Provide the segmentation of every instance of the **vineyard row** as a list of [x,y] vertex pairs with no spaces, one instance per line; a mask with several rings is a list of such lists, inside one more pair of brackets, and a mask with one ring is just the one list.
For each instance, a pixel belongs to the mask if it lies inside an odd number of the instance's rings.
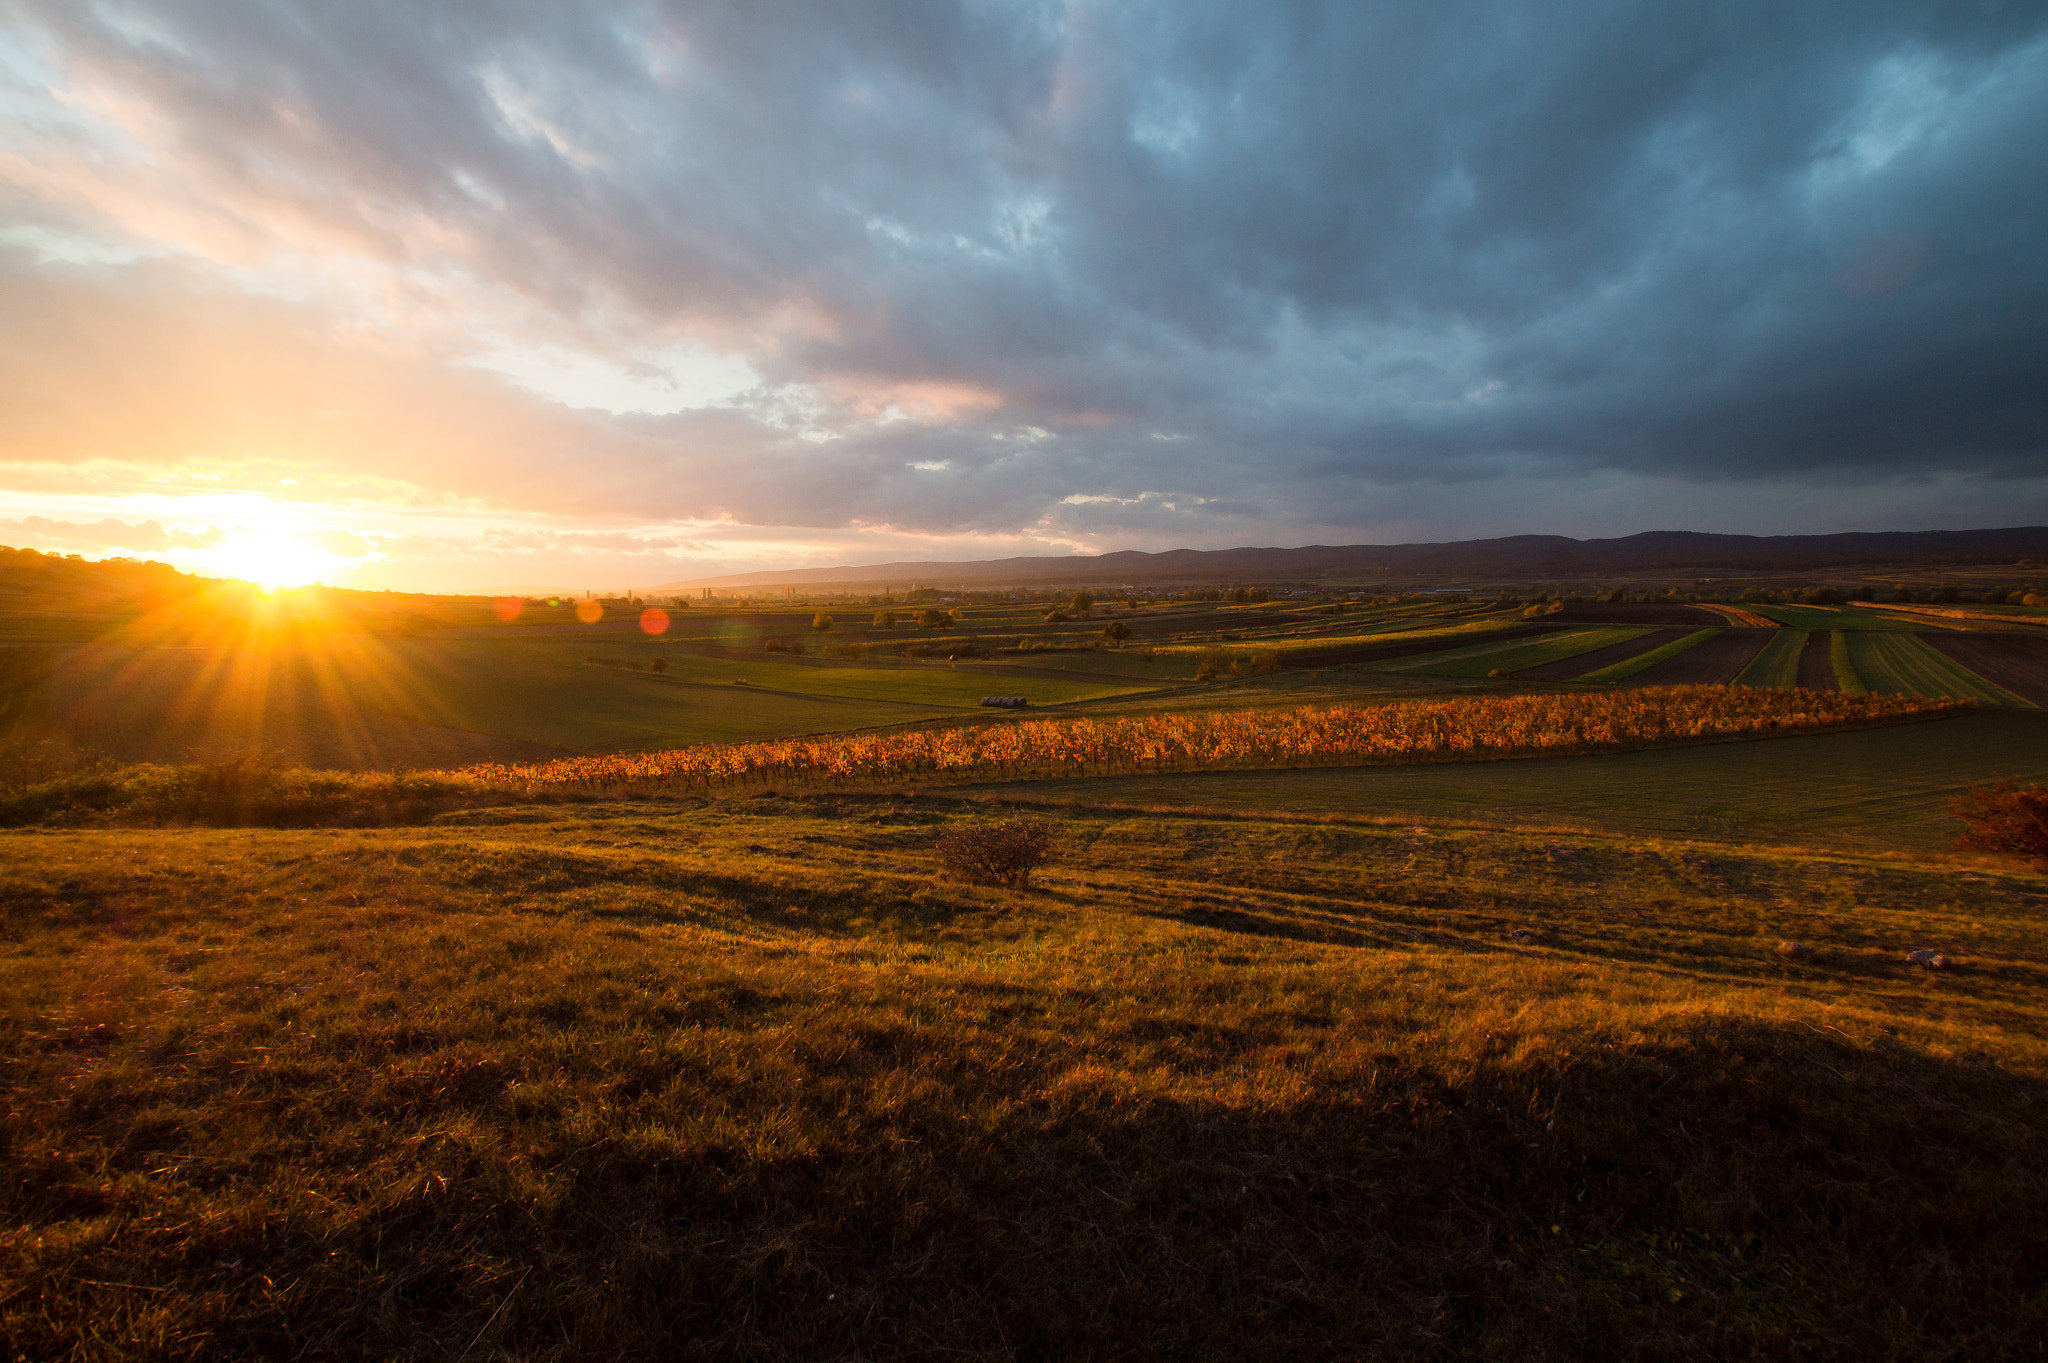
[[1596,693],[1465,698],[1368,706],[1314,706],[1097,718],[1031,719],[944,728],[701,746],[645,753],[577,757],[533,764],[485,764],[451,773],[476,784],[527,791],[709,790],[764,784],[847,786],[1446,761],[1603,752],[1791,731],[1826,729],[1966,711],[1975,703],[1917,697],[1713,686],[1683,686]]

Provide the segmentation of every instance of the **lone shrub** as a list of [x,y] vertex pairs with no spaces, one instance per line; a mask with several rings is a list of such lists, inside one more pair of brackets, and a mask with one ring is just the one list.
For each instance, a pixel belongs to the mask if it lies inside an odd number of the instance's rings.
[[1051,830],[1043,820],[1029,817],[1017,817],[1002,821],[974,824],[948,829],[935,844],[947,874],[972,883],[1016,887],[1027,885],[1031,873],[1049,859],[1053,842]]
[[2048,868],[2048,789],[2038,785],[2019,786],[2007,780],[1991,787],[1972,790],[1953,801],[1948,812],[1965,826],[1956,839],[1956,848],[2022,856]]

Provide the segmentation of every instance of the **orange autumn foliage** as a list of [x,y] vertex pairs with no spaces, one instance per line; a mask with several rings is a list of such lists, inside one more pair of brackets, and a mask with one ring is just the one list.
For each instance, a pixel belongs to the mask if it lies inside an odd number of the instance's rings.
[[1769,731],[1825,729],[1965,711],[1974,703],[1912,697],[1713,686],[1684,686],[1578,694],[1495,696],[1383,704],[1228,710],[1098,718],[1042,719],[702,746],[521,764],[485,764],[453,773],[481,785],[537,791],[553,788],[599,792],[640,788],[703,790],[751,784],[859,785],[1444,761],[1600,752],[1737,737]]

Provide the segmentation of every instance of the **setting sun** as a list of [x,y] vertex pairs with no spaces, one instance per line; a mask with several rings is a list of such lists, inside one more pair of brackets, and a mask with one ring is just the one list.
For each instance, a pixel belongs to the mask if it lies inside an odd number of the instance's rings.
[[279,531],[237,532],[207,554],[211,570],[254,583],[266,592],[291,587],[304,586],[347,566],[345,561]]

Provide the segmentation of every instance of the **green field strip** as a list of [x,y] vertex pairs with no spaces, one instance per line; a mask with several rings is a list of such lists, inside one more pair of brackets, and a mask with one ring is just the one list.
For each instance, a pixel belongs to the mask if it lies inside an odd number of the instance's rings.
[[1583,682],[1608,683],[1631,677],[1687,651],[1724,632],[1722,628],[1715,627],[1701,630],[1634,657],[1584,675],[1576,679]]
[[1867,694],[1869,689],[1864,683],[1849,650],[1850,631],[1835,630],[1830,633],[1830,660],[1839,690],[1845,694],[1854,695]]
[[1509,673],[1569,658],[1656,632],[1652,626],[1598,628],[1542,638],[1533,642],[1525,638],[1428,655],[1378,670],[1395,671],[1424,671],[1434,675],[1481,678],[1496,669]]
[[2001,708],[2034,708],[2029,702],[2002,689],[1928,645],[1916,636],[1903,634],[1871,634],[1855,636],[1848,641],[1849,655],[1859,677],[1873,692],[1976,700],[1982,705]]
[[1795,689],[1798,684],[1799,661],[1808,639],[1808,631],[1801,629],[1784,629],[1773,635],[1762,650],[1739,673],[1733,684],[1758,688]]

